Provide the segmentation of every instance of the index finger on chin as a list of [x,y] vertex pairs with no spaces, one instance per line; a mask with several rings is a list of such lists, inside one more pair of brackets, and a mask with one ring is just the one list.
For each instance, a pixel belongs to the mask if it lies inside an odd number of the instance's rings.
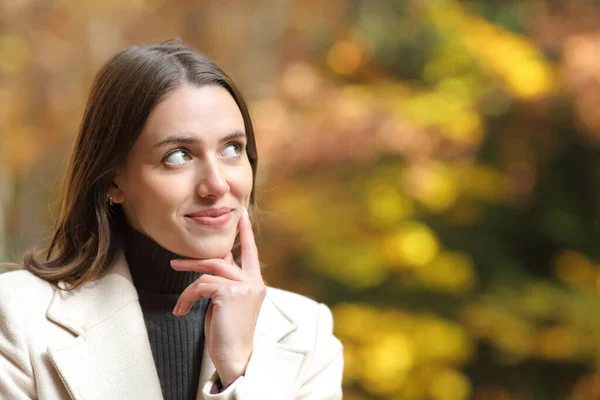
[[246,208],[244,208],[239,224],[239,228],[241,251],[242,270],[246,271],[251,274],[260,275],[260,268],[258,258],[258,252],[254,236],[250,219]]

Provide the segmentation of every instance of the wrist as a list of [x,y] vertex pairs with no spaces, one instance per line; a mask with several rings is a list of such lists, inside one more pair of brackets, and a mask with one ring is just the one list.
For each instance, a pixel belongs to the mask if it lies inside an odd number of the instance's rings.
[[226,389],[229,386],[236,380],[240,377],[244,375],[249,361],[250,356],[244,361],[231,361],[222,363],[221,362],[219,366],[215,365],[220,382],[222,386],[222,390]]

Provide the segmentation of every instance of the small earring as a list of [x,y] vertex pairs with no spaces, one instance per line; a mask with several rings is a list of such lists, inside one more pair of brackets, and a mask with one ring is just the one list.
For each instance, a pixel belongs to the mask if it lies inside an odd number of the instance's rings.
[[110,206],[112,207],[114,204],[112,200],[112,196],[108,194],[107,193],[106,198]]

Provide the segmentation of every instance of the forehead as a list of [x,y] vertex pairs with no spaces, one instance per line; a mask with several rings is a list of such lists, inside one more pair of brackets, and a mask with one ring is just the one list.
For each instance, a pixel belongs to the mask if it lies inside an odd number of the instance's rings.
[[196,136],[203,141],[208,141],[212,138],[218,140],[222,136],[236,131],[245,132],[243,117],[234,99],[226,89],[218,86],[207,86],[201,87],[183,86],[168,94],[155,108],[149,116],[138,140],[151,144],[159,141],[170,135],[184,133],[188,135]]

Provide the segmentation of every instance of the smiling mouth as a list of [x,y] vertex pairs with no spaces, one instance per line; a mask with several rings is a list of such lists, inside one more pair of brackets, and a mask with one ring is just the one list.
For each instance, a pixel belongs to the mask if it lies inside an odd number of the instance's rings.
[[233,214],[233,210],[229,208],[222,208],[220,209],[212,209],[188,215],[186,217],[199,224],[204,226],[215,227],[220,227],[224,225],[231,220]]

